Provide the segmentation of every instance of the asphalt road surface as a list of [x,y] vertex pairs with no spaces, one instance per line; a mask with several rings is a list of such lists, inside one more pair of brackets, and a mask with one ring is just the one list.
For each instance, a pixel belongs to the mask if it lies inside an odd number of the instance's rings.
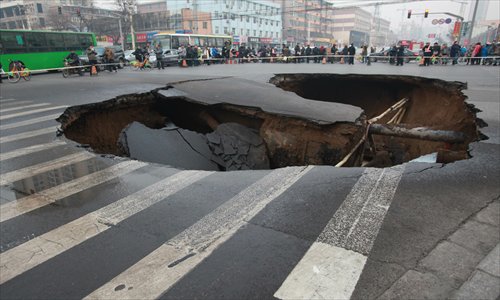
[[[498,67],[468,66],[437,66],[425,68],[410,64],[400,67],[375,62],[371,67],[362,65],[274,64],[221,65],[186,69],[170,67],[163,71],[125,71],[65,79],[59,74],[34,75],[30,82],[0,83],[0,299],[195,299],[329,299],[472,298],[495,299],[500,296],[499,236],[500,204],[500,73]],[[477,115],[490,125],[481,131],[490,139],[469,145],[472,158],[445,165],[414,162],[388,168],[336,168],[329,166],[305,166],[256,171],[216,172],[177,169],[166,166],[93,153],[64,138],[56,137],[58,123],[54,120],[69,106],[107,100],[119,95],[148,91],[173,82],[225,78],[265,85],[275,73],[344,73],[413,75],[468,83],[468,101],[484,111]],[[283,105],[269,100],[265,94],[252,98],[237,95],[256,91],[232,89],[223,95],[234,103],[252,106],[267,105],[269,110],[284,111]],[[305,100],[297,102],[291,111],[322,119],[329,118],[321,105]]]

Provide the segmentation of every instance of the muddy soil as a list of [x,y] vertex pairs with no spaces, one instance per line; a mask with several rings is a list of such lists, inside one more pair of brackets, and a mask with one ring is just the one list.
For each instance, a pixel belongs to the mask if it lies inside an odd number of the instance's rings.
[[[320,123],[307,119],[270,113],[258,108],[224,103],[211,105],[199,102],[185,94],[179,93],[171,86],[142,94],[125,95],[104,102],[72,107],[68,108],[58,120],[66,137],[81,144],[87,145],[98,153],[128,156],[132,153],[126,144],[148,147],[159,147],[157,141],[130,140],[134,136],[127,136],[125,130],[135,121],[152,130],[169,130],[166,126],[180,127],[179,132],[201,134],[206,143],[212,154],[207,154],[212,163],[216,160],[219,170],[247,169],[252,165],[262,166],[261,162],[246,162],[247,157],[240,157],[238,153],[248,153],[248,143],[238,143],[237,137],[248,130],[256,133],[266,146],[259,158],[272,168],[303,165],[335,165],[352,152],[352,156],[344,166],[359,166],[363,164],[376,167],[384,167],[402,163],[429,153],[438,152],[443,163],[467,158],[468,144],[482,138],[477,126],[486,124],[475,117],[478,110],[465,102],[466,97],[462,92],[467,84],[407,76],[315,74],[281,74],[272,78],[269,82],[284,90],[294,92],[306,99],[342,103],[360,107],[365,111],[353,122]],[[369,119],[379,115],[403,98],[410,98],[396,126],[407,128],[424,127],[433,130],[447,130],[465,135],[465,141],[451,143],[373,134],[358,148],[354,148],[367,133]],[[221,124],[243,129],[232,136],[233,143],[225,148],[214,143],[214,134]],[[375,123],[385,124],[396,116],[392,112]],[[133,157],[142,160],[161,163],[165,160],[148,157]],[[128,140],[125,144],[117,141],[125,135]],[[163,137],[165,133],[157,132],[150,136]],[[154,155],[161,154],[164,149],[159,149]],[[183,152],[177,149],[175,156]]]
[[[388,151],[393,164],[399,164],[421,156],[428,153],[439,152],[444,150],[462,153],[468,149],[468,143],[484,138],[478,130],[478,125],[485,126],[484,122],[476,118],[477,109],[465,102],[467,98],[462,91],[467,87],[465,83],[447,81],[410,76],[368,75],[350,74],[346,75],[332,74],[281,74],[272,78],[269,82],[286,91],[294,92],[303,98],[321,101],[342,103],[357,106],[363,109],[369,119],[379,115],[392,105],[404,98],[410,99],[400,125],[406,128],[424,127],[436,130],[446,130],[464,133],[467,139],[463,142],[454,144],[422,140],[374,135],[377,151]],[[392,118],[394,114],[390,114],[376,123],[385,124]]]
[[[258,108],[226,104],[206,105],[184,97],[165,97],[156,90],[149,93],[120,96],[114,99],[102,102],[68,108],[58,120],[62,124],[61,128],[67,138],[88,146],[98,153],[106,153],[125,156],[128,154],[117,143],[122,132],[130,123],[139,122],[152,129],[161,129],[168,123],[172,123],[181,128],[199,133],[206,134],[214,132],[219,124],[236,123],[256,131],[264,142],[270,168],[315,164],[316,165],[334,165],[347,155],[363,135],[367,126],[363,114],[356,123],[319,124],[310,120],[268,113]],[[355,155],[348,162],[348,166],[359,166],[361,161],[359,156]],[[144,147],[155,147],[145,143]],[[223,165],[220,170],[226,170]]]

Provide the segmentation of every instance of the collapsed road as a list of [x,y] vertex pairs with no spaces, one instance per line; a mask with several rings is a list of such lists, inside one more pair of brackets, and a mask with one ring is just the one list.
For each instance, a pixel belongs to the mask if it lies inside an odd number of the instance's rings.
[[[183,169],[215,170],[220,171],[276,168],[306,165],[367,166],[383,167],[402,163],[436,151],[440,162],[449,162],[467,158],[468,144],[481,138],[477,125],[484,126],[484,122],[476,118],[477,109],[465,102],[466,96],[461,92],[467,86],[461,83],[407,76],[311,74],[281,74],[271,78],[270,83],[284,90],[292,92],[303,98],[324,102],[334,117],[326,120],[310,119],[296,111],[285,113],[268,111],[264,108],[229,104],[217,95],[200,95],[192,92],[193,86],[201,82],[182,82],[141,94],[123,95],[107,101],[68,108],[58,120],[66,137],[79,143],[90,146],[93,151],[129,157],[144,161],[160,163]],[[265,101],[280,101],[272,96]],[[212,97],[212,103],[205,100]],[[277,89],[269,85],[267,89]]]

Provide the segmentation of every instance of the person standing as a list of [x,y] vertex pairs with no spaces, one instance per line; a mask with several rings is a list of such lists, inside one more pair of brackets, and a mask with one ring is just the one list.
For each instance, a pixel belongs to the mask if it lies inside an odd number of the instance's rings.
[[338,50],[336,44],[333,44],[331,48],[331,54],[330,63],[332,63],[332,65],[335,61],[335,57],[337,54]]
[[404,52],[405,48],[401,43],[397,49],[397,55],[396,53],[397,61],[396,66],[403,66],[404,60]]
[[458,45],[458,41],[454,41],[453,45],[451,47],[450,51],[450,55],[452,59],[452,65],[456,65],[458,63],[458,59],[460,55],[461,51],[461,48],[459,44]]
[[111,72],[117,72],[117,69],[115,64],[114,63],[114,53],[112,49],[110,48],[106,48],[104,53],[104,57],[107,65],[106,68],[107,69]]
[[[92,45],[86,50],[86,54],[88,58],[90,66],[90,76],[95,75],[97,75],[98,71],[97,64],[97,54],[95,50],[93,45]],[[93,69],[95,70],[95,74],[93,74]]]
[[159,69],[164,69],[163,55],[163,51],[162,47],[160,43],[156,44],[154,51],[156,58],[156,62],[158,70]]
[[433,52],[432,47],[428,41],[423,48],[424,60],[424,66],[429,66],[431,61],[431,59]]
[[362,57],[362,63],[367,63],[368,48],[365,44],[364,46],[363,44],[361,53]]
[[312,54],[312,48],[311,50],[310,45],[307,45],[307,47],[305,51],[305,52],[307,63],[309,63],[311,54]]
[[353,43],[351,43],[350,47],[348,49],[349,61],[349,65],[354,65],[354,57],[356,52],[356,48],[355,48]]

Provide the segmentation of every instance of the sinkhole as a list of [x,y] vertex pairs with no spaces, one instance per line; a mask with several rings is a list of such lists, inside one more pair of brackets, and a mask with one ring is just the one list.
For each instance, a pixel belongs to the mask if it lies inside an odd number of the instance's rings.
[[[227,171],[257,169],[268,169],[304,165],[327,165],[349,167],[365,166],[384,167],[400,164],[430,153],[437,153],[438,162],[446,163],[468,158],[468,144],[484,138],[477,128],[487,125],[476,117],[477,109],[472,105],[465,103],[466,97],[461,91],[467,87],[464,83],[408,76],[315,74],[280,74],[271,78],[269,89],[282,88],[283,93],[292,92],[303,98],[303,105],[307,106],[309,100],[344,104],[346,108],[355,106],[361,108],[359,116],[351,121],[322,122],[298,115],[287,115],[266,111],[261,108],[227,103],[209,104],[190,97],[189,92],[179,92],[183,86],[175,84],[145,93],[124,95],[102,102],[70,107],[57,119],[61,124],[61,131],[65,137],[91,149],[96,153],[117,155],[148,162],[159,163],[182,169]],[[331,109],[343,109],[336,106]]]

